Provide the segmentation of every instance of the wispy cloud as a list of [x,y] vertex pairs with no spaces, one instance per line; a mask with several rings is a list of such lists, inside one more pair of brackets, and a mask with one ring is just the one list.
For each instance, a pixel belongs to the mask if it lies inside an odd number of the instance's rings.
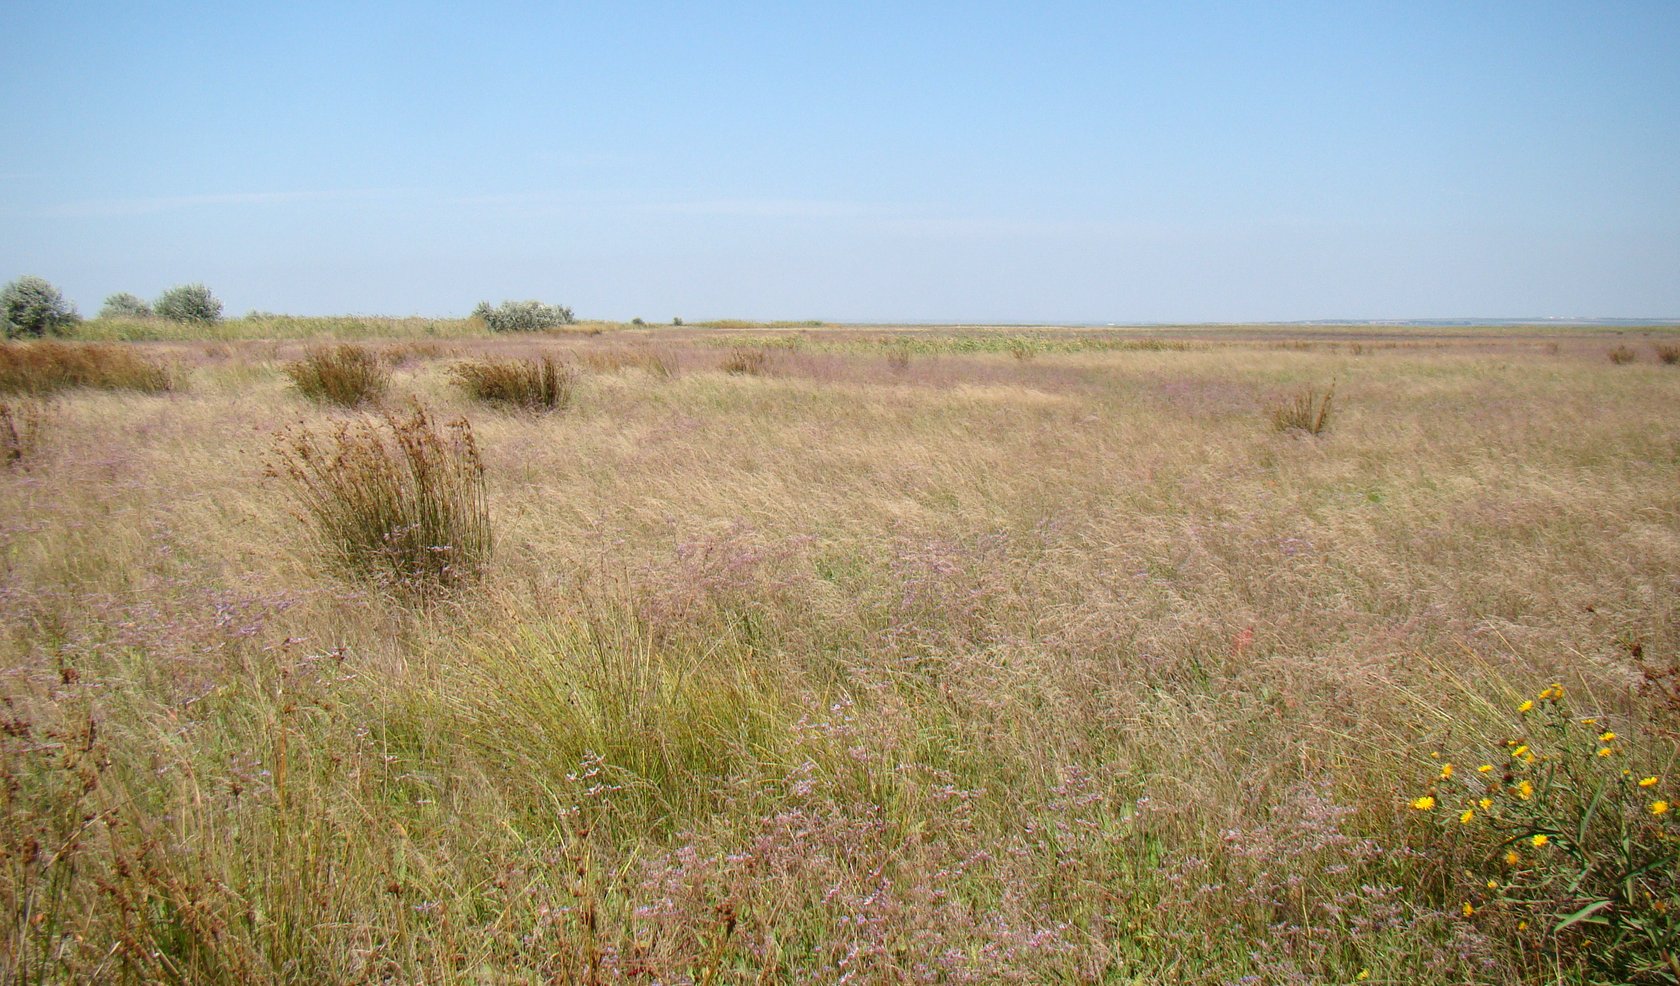
[[892,208],[877,204],[847,201],[768,198],[724,198],[693,201],[647,203],[639,207],[646,211],[678,214],[773,219],[853,219],[886,218],[895,212]]
[[153,196],[81,200],[46,206],[39,213],[52,218],[108,218],[149,215],[192,209],[225,206],[262,206],[315,201],[354,201],[390,198],[408,193],[407,189],[335,189],[323,190],[213,193],[172,196]]

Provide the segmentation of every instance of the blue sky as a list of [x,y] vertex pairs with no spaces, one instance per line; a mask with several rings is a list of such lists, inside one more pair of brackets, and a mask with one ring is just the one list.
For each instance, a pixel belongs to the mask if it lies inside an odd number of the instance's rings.
[[1269,320],[1347,317],[1680,316],[1680,2],[971,3],[324,3],[320,4],[6,3],[0,81],[0,276],[45,275],[90,313],[113,291],[152,296],[172,284],[203,280],[236,312],[464,315],[479,299],[539,297],[596,316],[1053,321]]

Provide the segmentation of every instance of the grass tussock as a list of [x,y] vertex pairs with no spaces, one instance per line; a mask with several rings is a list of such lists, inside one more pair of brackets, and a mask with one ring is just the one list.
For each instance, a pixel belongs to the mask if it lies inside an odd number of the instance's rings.
[[301,358],[288,364],[283,371],[301,394],[313,401],[351,408],[376,403],[383,399],[389,388],[390,371],[376,353],[362,346],[350,344],[310,346]]
[[1660,363],[1667,365],[1673,365],[1680,364],[1680,344],[1666,343],[1655,343],[1652,348]]
[[425,408],[417,403],[405,413],[387,411],[377,418],[340,423],[325,435],[305,428],[284,433],[277,446],[269,475],[286,480],[321,548],[336,568],[389,588],[424,593],[456,586],[477,576],[488,560],[492,542],[483,463],[470,424],[462,418],[439,429]]
[[551,411],[566,408],[574,398],[577,374],[575,369],[556,362],[552,357],[544,356],[539,359],[510,359],[488,358],[458,364],[451,368],[451,378],[472,398],[487,403],[529,411]]
[[39,455],[43,443],[46,414],[45,406],[36,400],[12,401],[0,401],[0,466],[26,468]]
[[1320,394],[1313,386],[1306,386],[1291,397],[1279,401],[1271,408],[1271,418],[1275,429],[1281,432],[1297,431],[1316,436],[1325,432],[1330,425],[1336,384],[1332,384]]
[[144,355],[132,347],[116,344],[79,344],[48,341],[0,345],[0,392],[45,395],[78,388],[136,391],[154,393],[174,390],[177,382],[173,368]]
[[1637,361],[1638,355],[1634,349],[1624,344],[1620,344],[1607,351],[1607,357],[1612,364],[1619,365],[1631,364]]
[[724,372],[734,375],[762,376],[769,371],[771,364],[770,352],[763,348],[738,348],[733,350],[726,356],[721,365]]

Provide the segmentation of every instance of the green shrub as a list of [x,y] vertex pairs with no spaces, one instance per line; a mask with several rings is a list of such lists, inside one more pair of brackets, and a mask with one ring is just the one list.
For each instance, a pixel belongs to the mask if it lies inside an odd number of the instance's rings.
[[142,299],[130,293],[122,292],[107,296],[98,315],[99,319],[127,319],[150,318],[153,314],[152,308]]
[[571,403],[577,374],[574,369],[556,363],[552,358],[545,356],[536,360],[484,359],[458,364],[451,369],[452,378],[473,398],[485,402],[534,411],[562,409]]
[[0,288],[0,318],[7,338],[40,336],[60,333],[81,320],[74,305],[67,302],[57,288],[43,278],[26,274]]
[[472,311],[472,317],[482,320],[492,332],[535,331],[573,323],[575,320],[571,309],[563,306],[550,305],[534,300],[520,301],[505,301],[499,306],[493,307],[487,302],[482,302]]
[[1274,405],[1271,412],[1274,427],[1280,431],[1299,431],[1316,436],[1321,434],[1327,429],[1331,419],[1335,382],[1321,395],[1310,385],[1293,396]]
[[1664,742],[1650,760],[1631,761],[1622,737],[1596,716],[1577,717],[1565,706],[1563,686],[1555,684],[1518,706],[1525,729],[1475,767],[1444,763],[1424,791],[1410,802],[1413,811],[1432,821],[1422,838],[1426,855],[1448,863],[1446,872],[1464,875],[1456,887],[1463,915],[1500,926],[1545,953],[1560,950],[1577,955],[1615,982],[1676,982],[1680,975],[1680,835],[1672,784],[1649,766],[1653,763],[1673,764],[1676,751]]
[[312,400],[352,408],[382,400],[389,387],[389,371],[377,355],[364,347],[348,343],[331,346],[325,345],[308,347],[301,359],[288,364],[283,371],[304,396]]
[[268,475],[287,481],[314,533],[319,547],[335,568],[393,590],[425,594],[458,586],[480,574],[492,547],[483,463],[469,423],[463,419],[438,429],[424,407],[416,402],[407,414],[386,411],[378,418],[339,423],[327,434],[297,428],[281,436]]
[[122,344],[76,344],[48,341],[0,345],[0,393],[22,393],[43,395],[78,387],[149,392],[172,391],[176,382],[172,368],[148,358],[129,346]]
[[152,306],[157,317],[179,322],[214,323],[220,321],[222,314],[222,304],[201,282],[173,287],[164,292]]

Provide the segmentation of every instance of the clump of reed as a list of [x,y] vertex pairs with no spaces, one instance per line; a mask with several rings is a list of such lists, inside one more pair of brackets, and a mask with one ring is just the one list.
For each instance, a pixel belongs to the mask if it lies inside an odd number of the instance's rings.
[[26,468],[38,454],[42,446],[43,428],[46,414],[44,405],[36,401],[26,400],[15,402],[0,401],[0,465],[8,468],[21,466]]
[[389,388],[389,371],[377,354],[365,347],[347,344],[312,346],[305,350],[303,357],[286,365],[284,373],[304,396],[313,401],[351,407],[379,402]]
[[1662,364],[1669,365],[1680,364],[1680,344],[1662,343],[1653,343],[1653,349],[1658,359]]
[[281,435],[268,474],[287,482],[326,557],[338,569],[400,591],[424,594],[458,585],[481,573],[492,547],[483,462],[470,425],[464,418],[438,428],[427,410],[416,401],[404,414],[387,410],[377,417],[339,423],[324,434],[302,427]]
[[1618,365],[1624,365],[1636,362],[1638,357],[1636,351],[1624,344],[1620,344],[1607,351],[1607,356],[1611,363]]
[[0,345],[0,393],[17,393],[43,395],[76,388],[164,392],[176,388],[176,376],[172,367],[150,358],[130,347],[118,344],[78,344],[46,341]]
[[1271,417],[1275,429],[1282,432],[1298,431],[1317,436],[1327,430],[1331,421],[1335,385],[1334,381],[1320,394],[1315,387],[1308,385],[1292,396],[1274,404],[1271,410]]
[[519,359],[487,358],[456,364],[450,371],[452,378],[470,396],[479,401],[529,411],[549,411],[562,409],[572,403],[578,373],[574,368],[556,362],[552,357],[544,356],[539,359]]
[[758,376],[766,374],[770,367],[770,354],[765,348],[738,348],[731,351],[720,366],[728,374]]

